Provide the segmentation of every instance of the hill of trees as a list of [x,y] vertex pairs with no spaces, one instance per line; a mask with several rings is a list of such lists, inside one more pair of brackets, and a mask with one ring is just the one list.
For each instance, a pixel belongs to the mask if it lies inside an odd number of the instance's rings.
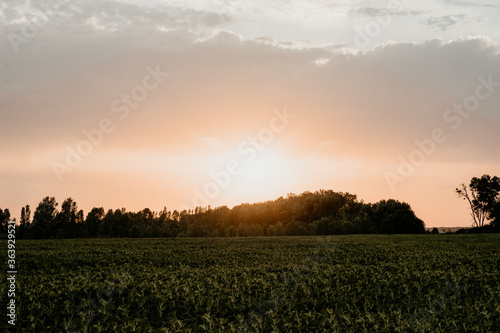
[[[288,194],[286,198],[281,197],[276,200],[252,204],[241,204],[230,209],[226,206],[214,208],[209,207],[186,211],[169,211],[165,208],[157,213],[146,208],[138,212],[128,212],[124,208],[106,211],[101,207],[92,209],[85,217],[83,211],[78,209],[76,202],[69,197],[59,206],[54,197],[45,197],[38,205],[31,220],[31,209],[29,205],[22,208],[20,220],[16,232],[17,238],[38,239],[52,238],[105,237],[193,237],[216,236],[220,237],[243,236],[317,235],[347,234],[396,233],[425,233],[424,222],[416,217],[409,204],[391,199],[372,204],[357,200],[356,195],[328,190],[321,190],[316,192],[305,192],[300,195]],[[10,218],[9,209],[0,210],[1,232],[5,232],[7,222]]]

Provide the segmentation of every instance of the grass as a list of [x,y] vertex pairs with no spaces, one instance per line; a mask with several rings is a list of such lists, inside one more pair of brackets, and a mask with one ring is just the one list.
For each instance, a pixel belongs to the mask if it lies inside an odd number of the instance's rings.
[[[113,239],[17,241],[18,268],[16,301],[18,313],[18,324],[10,331],[43,332],[342,332],[425,332],[446,331],[491,332],[500,331],[500,235],[352,235],[352,236],[172,239]],[[3,282],[0,293],[7,304],[7,285]],[[1,329],[9,326],[4,318]]]

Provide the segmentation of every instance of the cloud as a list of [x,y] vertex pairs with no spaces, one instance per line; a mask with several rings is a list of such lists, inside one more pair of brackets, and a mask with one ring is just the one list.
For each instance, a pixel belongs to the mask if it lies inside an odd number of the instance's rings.
[[465,19],[466,19],[466,15],[462,14],[458,15],[446,15],[438,17],[432,17],[426,20],[425,23],[433,29],[436,30],[444,31],[455,25],[459,22]]
[[235,42],[237,43],[243,41],[243,40],[242,36],[231,31],[230,31],[223,29],[215,29],[210,36],[206,37],[202,37],[198,38],[196,42],[199,43],[209,43],[213,42],[218,43],[224,42],[231,43]]
[[114,32],[130,31],[136,29],[153,28],[157,26],[167,27],[171,29],[202,29],[208,27],[215,27],[231,21],[231,17],[221,13],[164,5],[151,8],[133,4],[129,4],[112,1],[95,1],[88,1],[30,2],[28,6],[20,6],[12,2],[4,5],[1,10],[5,25],[12,30],[18,28],[21,18],[39,17],[46,16],[48,12],[53,25],[67,23],[72,28],[88,25],[99,30],[106,30]]
[[[428,34],[405,35],[398,23],[409,15],[418,16],[422,13],[409,10],[381,33],[383,44],[353,54],[348,63],[344,53],[355,31],[349,27],[334,38],[329,37],[338,30],[322,31],[316,25],[307,33],[296,35],[294,29],[304,24],[303,17],[314,17],[313,2],[300,2],[310,10],[301,15],[299,8],[289,18],[286,11],[276,19],[255,13],[263,33],[249,34],[237,8],[228,8],[224,13],[208,6],[206,2],[189,2],[190,8],[177,5],[150,7],[106,1],[72,1],[61,6],[15,53],[8,38],[0,38],[0,48],[3,52],[0,67],[0,116],[2,120],[0,180],[12,180],[9,189],[23,188],[16,200],[26,202],[23,193],[35,193],[37,201],[44,195],[65,191],[72,196],[76,186],[98,188],[109,186],[106,196],[113,196],[113,186],[104,183],[110,176],[116,185],[129,181],[140,185],[143,178],[148,178],[148,184],[194,183],[204,176],[204,164],[192,156],[225,149],[237,151],[238,144],[257,135],[270,124],[274,109],[286,108],[296,116],[290,126],[276,134],[271,147],[298,159],[311,157],[311,152],[325,161],[352,161],[375,171],[377,165],[397,164],[399,156],[406,156],[416,147],[415,140],[425,140],[437,127],[445,129],[448,140],[440,146],[424,166],[440,165],[439,170],[453,170],[467,164],[467,171],[500,162],[499,156],[492,154],[492,143],[500,141],[499,90],[480,103],[479,109],[464,118],[461,128],[455,131],[442,117],[445,112],[475,92],[479,77],[500,81],[500,62],[496,40],[482,36],[449,39],[449,32],[455,33],[467,17],[438,14],[426,24],[445,32],[446,39],[428,38]],[[96,129],[103,118],[110,118],[115,127],[73,173],[68,173],[63,185],[59,184],[50,166],[53,161],[63,161],[68,147],[73,148],[86,137],[82,132]],[[143,84],[147,66],[171,73],[161,84],[130,110],[129,116],[122,121],[111,104]],[[2,24],[5,32],[20,34],[33,14],[13,0],[2,5]],[[329,8],[322,19],[339,16],[338,8]],[[376,10],[359,10],[358,15],[380,15]],[[314,169],[307,170],[323,182],[325,175]],[[155,192],[159,198],[168,191],[177,193],[178,187]],[[285,38],[280,32],[294,30],[293,38]],[[241,3],[247,11],[259,5]],[[311,31],[323,38],[312,42]],[[324,9],[325,3],[320,1],[318,8]],[[407,27],[415,29],[417,21]],[[345,178],[345,184],[355,180]],[[312,169],[315,162],[307,161]]]
[[349,11],[349,16],[366,16],[370,17],[387,16],[387,15],[394,16],[417,16],[422,15],[428,12],[423,10],[403,10],[405,9],[390,10],[387,8],[365,7],[358,8],[354,8]]
[[498,133],[488,130],[484,137],[489,139],[480,139],[481,126],[487,126],[488,118],[496,123],[500,120],[494,111],[496,103],[500,102],[500,91],[496,92],[488,101],[482,104],[480,110],[465,121],[468,127],[467,133],[450,130],[449,124],[443,120],[443,114],[456,103],[462,103],[465,98],[475,92],[479,76],[486,77],[490,75],[500,81],[500,73],[497,67],[500,63],[500,58],[494,43],[487,38],[476,37],[446,42],[434,40],[423,43],[389,43],[378,47],[370,51],[358,54],[349,66],[344,66],[342,57],[334,57],[325,65],[310,73],[310,83],[315,82],[316,89],[325,92],[316,96],[324,100],[322,104],[331,106],[331,113],[316,120],[317,124],[324,124],[324,131],[329,130],[333,139],[342,141],[342,148],[346,154],[380,156],[396,156],[412,149],[414,140],[423,138],[435,128],[440,127],[446,128],[452,141],[472,144],[477,150],[468,152],[476,156],[482,155],[481,159],[486,160],[490,158],[490,148],[488,141],[499,137]]
[[472,7],[476,8],[481,7],[492,8],[496,8],[499,6],[489,1],[482,1],[482,2],[475,0],[476,1],[462,0],[446,0],[445,2],[448,4],[456,6],[465,7]]
[[[210,38],[196,42],[196,35],[184,35],[182,31],[174,31],[162,36],[159,44],[145,38],[136,44],[137,51],[131,53],[126,41],[110,37],[98,42],[82,39],[79,46],[68,50],[65,40],[56,41],[41,54],[33,51],[16,61],[6,58],[10,68],[0,68],[2,75],[10,80],[0,82],[2,89],[2,118],[6,128],[1,135],[9,142],[5,150],[62,150],[82,139],[81,130],[94,128],[104,116],[115,120],[117,129],[101,149],[148,149],[176,153],[197,148],[189,145],[191,134],[181,130],[188,127],[192,132],[222,133],[218,139],[208,137],[202,142],[216,147],[222,139],[225,143],[238,142],[257,131],[268,118],[270,110],[285,106],[303,114],[291,140],[294,152],[305,153],[313,150],[322,142],[340,142],[335,153],[358,158],[368,157],[391,158],[412,149],[414,140],[442,125],[443,112],[473,92],[479,75],[500,77],[498,50],[490,39],[479,37],[444,42],[436,39],[421,43],[388,43],[353,56],[349,65],[340,50],[315,48],[290,48],[244,39],[231,31],[217,30]],[[119,120],[109,107],[112,101],[142,82],[146,66],[157,65],[171,74],[158,89],[151,92],[126,121]],[[466,134],[450,133],[465,157],[469,148],[461,142],[482,142],[481,137],[497,137],[496,132],[485,131],[479,126],[498,122],[493,106],[498,99],[496,95],[483,105],[477,116],[471,116],[470,128]],[[488,148],[475,146],[469,153],[488,157]],[[183,39],[184,46],[172,50],[168,42]],[[36,65],[30,62],[32,57],[38,57]],[[23,129],[26,135],[19,135],[19,128]]]

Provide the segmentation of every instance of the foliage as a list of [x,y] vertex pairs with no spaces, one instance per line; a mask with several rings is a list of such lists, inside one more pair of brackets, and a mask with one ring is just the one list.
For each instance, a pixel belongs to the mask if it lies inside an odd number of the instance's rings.
[[10,220],[10,213],[9,209],[5,209],[5,210],[0,209],[0,233],[7,233],[7,225]]
[[410,206],[406,203],[402,203],[392,199],[388,200],[383,200],[373,206],[372,216],[378,230],[382,233],[387,233],[391,234],[396,233],[402,234],[415,233],[425,233],[425,226],[422,220],[418,219]]
[[492,208],[490,212],[489,217],[492,221],[492,225],[495,229],[499,230],[500,228],[500,201],[497,201],[492,207]]
[[39,204],[34,213],[32,228],[27,232],[34,238],[53,238],[54,235],[58,204],[55,198],[46,196]]
[[18,230],[18,237],[22,239],[27,237],[27,231],[30,227],[31,221],[31,209],[29,205],[24,206],[26,207],[22,207],[20,219],[20,224]]
[[281,197],[276,200],[252,204],[245,203],[230,209],[224,205],[213,209],[209,207],[186,211],[169,211],[165,208],[160,212],[154,212],[147,208],[138,212],[129,212],[124,208],[105,212],[103,208],[93,208],[86,217],[71,198],[65,200],[58,212],[56,198],[46,197],[40,202],[35,212],[33,222],[25,224],[21,237],[28,238],[121,237],[197,237],[270,236],[281,236],[377,233],[421,233],[425,232],[423,222],[417,218],[409,205],[392,199],[373,204],[367,204],[357,200],[355,195],[327,190],[321,190],[316,192],[305,192],[299,195],[290,194],[285,198]]
[[471,211],[471,215],[473,219],[473,227],[483,227],[486,219],[490,218],[499,200],[500,188],[500,178],[487,175],[483,175],[481,178],[473,177],[469,185],[469,190],[465,184],[461,184],[461,186],[454,191],[458,194],[458,196],[468,201]]
[[[146,239],[87,239],[18,241],[19,254],[16,301],[18,314],[17,331],[22,332],[361,332],[500,332],[500,286],[500,240],[497,234],[481,235],[364,235],[307,237]],[[1,283],[0,293],[7,296],[7,284]],[[7,331],[7,322],[2,320],[0,327]],[[2,261],[6,260],[6,252],[2,251]]]

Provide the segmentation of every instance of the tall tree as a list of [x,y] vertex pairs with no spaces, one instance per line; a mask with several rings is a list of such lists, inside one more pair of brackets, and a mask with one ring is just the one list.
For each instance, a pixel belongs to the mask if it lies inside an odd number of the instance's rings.
[[104,218],[105,212],[103,207],[97,208],[94,207],[87,215],[85,222],[85,226],[86,232],[85,236],[90,237],[94,237],[98,236],[99,226]]
[[33,233],[33,238],[54,238],[55,235],[53,233],[55,229],[55,225],[57,213],[57,208],[58,204],[55,198],[47,196],[39,203],[34,213],[32,229]]
[[10,220],[10,213],[9,209],[5,209],[5,210],[0,209],[0,232],[3,233],[7,233],[8,223]]
[[72,198],[68,198],[61,204],[61,211],[57,214],[56,221],[56,232],[55,236],[58,238],[72,238],[77,236],[77,232],[78,208],[76,202]]
[[31,221],[31,210],[29,205],[24,206],[26,207],[22,207],[20,219],[19,233],[19,237],[22,238],[26,238]]
[[484,175],[480,178],[474,177],[472,178],[468,189],[465,184],[461,184],[455,191],[461,199],[462,198],[468,202],[471,210],[471,216],[473,219],[473,227],[482,227],[492,211],[498,199],[500,191],[500,178],[496,177],[497,176],[492,177],[488,175]]

